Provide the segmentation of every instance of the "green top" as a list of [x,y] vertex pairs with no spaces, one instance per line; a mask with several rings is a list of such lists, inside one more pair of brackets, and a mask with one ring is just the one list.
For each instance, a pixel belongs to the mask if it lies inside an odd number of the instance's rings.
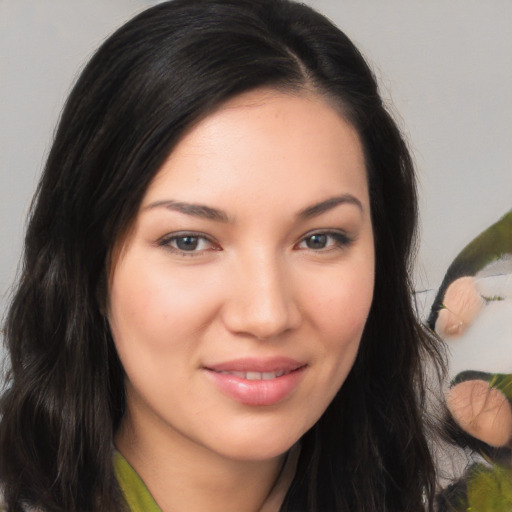
[[[123,456],[121,453],[116,450],[114,452],[113,463],[116,477],[124,496],[128,508],[128,512],[162,512],[161,508],[157,504],[146,486],[135,470]],[[296,466],[301,447],[298,444],[288,452],[280,474],[277,480],[259,512],[278,512],[295,473]],[[0,512],[5,512],[3,500],[0,485]],[[24,510],[27,512],[35,512],[35,510],[27,506]]]
[[[157,504],[151,495],[147,487],[131,465],[128,462],[117,450],[114,454],[114,467],[117,479],[122,490],[130,512],[163,512]],[[296,466],[300,451],[300,446],[298,443],[290,449],[284,461],[279,475],[274,485],[262,506],[258,512],[277,512],[281,510],[281,506],[295,474]]]
[[117,450],[114,455],[114,467],[117,479],[121,487],[130,512],[163,512],[154,500],[146,486],[137,473],[123,456]]

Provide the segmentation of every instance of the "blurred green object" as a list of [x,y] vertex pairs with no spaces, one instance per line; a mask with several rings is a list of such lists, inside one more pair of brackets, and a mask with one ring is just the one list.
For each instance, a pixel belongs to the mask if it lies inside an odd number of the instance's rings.
[[154,500],[146,486],[139,476],[129,463],[117,450],[114,455],[114,465],[116,476],[124,495],[126,502],[129,507],[129,512],[162,512],[160,508]]
[[506,468],[499,465],[492,465],[490,468],[481,464],[475,464],[470,470],[468,481],[468,506],[466,510],[470,512],[512,512],[512,468]]

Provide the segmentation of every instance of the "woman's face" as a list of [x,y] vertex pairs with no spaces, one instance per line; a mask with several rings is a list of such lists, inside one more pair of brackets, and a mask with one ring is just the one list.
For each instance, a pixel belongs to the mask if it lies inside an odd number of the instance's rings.
[[363,154],[358,134],[323,98],[309,94],[295,95],[259,89],[234,98],[189,130],[167,159],[146,192],[132,230],[120,250],[112,270],[109,303],[109,318],[114,340],[126,374],[127,413],[124,420],[133,432],[149,440],[172,440],[232,459],[259,460],[274,457],[286,451],[317,421],[343,383],[355,359],[373,295],[374,273],[374,249],[368,190]]

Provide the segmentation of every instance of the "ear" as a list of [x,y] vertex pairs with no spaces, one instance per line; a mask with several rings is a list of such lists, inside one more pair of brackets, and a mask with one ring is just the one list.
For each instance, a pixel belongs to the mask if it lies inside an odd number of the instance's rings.
[[447,394],[447,405],[454,419],[463,430],[472,436],[494,447],[504,447],[511,444],[512,436],[512,405],[504,394],[497,387],[491,387],[487,381],[475,379],[461,382],[453,386]]

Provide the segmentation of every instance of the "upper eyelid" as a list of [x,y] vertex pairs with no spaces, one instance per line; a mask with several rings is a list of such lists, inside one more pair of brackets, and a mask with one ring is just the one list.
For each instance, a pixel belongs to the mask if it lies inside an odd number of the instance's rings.
[[213,237],[205,233],[201,232],[194,231],[190,231],[182,230],[184,231],[171,232],[159,237],[158,241],[168,240],[171,239],[185,237],[189,236],[190,237],[203,238],[209,241],[213,242],[215,241]]
[[345,230],[340,228],[336,228],[330,227],[332,228],[315,228],[310,230],[306,232],[303,236],[307,236],[312,234],[321,233],[327,234],[336,233],[344,233],[347,231]]
[[316,235],[328,235],[335,236],[333,235],[343,236],[350,240],[356,238],[346,231],[347,230],[330,228],[331,229],[316,229],[309,231],[300,237],[299,241],[302,241],[307,238]]

